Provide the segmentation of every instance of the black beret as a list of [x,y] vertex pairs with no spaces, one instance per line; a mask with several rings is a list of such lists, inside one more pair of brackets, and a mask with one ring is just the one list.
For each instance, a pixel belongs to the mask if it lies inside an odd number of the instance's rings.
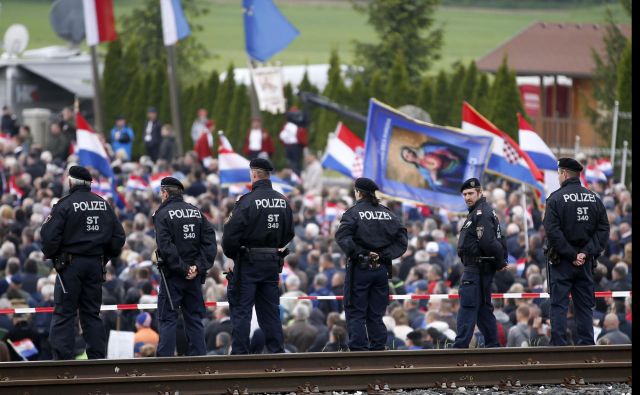
[[355,188],[367,192],[374,192],[374,191],[379,189],[376,183],[372,180],[368,178],[361,177],[361,178],[356,179],[355,184]]
[[161,187],[165,186],[168,187],[176,187],[182,189],[180,190],[185,190],[181,182],[175,178],[173,177],[166,177],[161,180]]
[[253,169],[261,169],[269,172],[274,170],[272,165],[270,161],[266,159],[262,158],[255,158],[250,161],[249,167]]
[[92,181],[92,177],[87,169],[81,166],[72,166],[69,170],[69,176],[73,178],[90,182]]
[[470,178],[463,183],[460,189],[460,193],[461,192],[467,189],[478,188],[482,187],[480,181],[476,178]]
[[572,158],[560,158],[558,161],[558,167],[561,168],[567,169],[572,171],[580,173],[583,169],[583,167],[579,162]]

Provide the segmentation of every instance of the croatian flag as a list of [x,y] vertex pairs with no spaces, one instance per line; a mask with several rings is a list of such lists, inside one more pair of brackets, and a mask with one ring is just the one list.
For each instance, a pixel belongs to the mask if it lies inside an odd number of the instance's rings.
[[110,160],[103,145],[98,136],[89,125],[88,123],[80,113],[76,113],[76,124],[77,154],[79,158],[79,164],[82,166],[87,166],[95,168],[102,176],[109,178],[113,177],[113,172],[110,164]]
[[586,166],[585,173],[585,177],[588,183],[602,182],[607,183],[607,178],[604,172],[600,170],[598,166],[594,164]]
[[335,170],[351,178],[357,178],[362,176],[363,172],[364,140],[362,140],[341,122],[338,124],[334,133],[330,134],[325,154],[322,160],[323,167]]
[[522,150],[528,154],[531,159],[544,175],[544,182],[546,191],[547,198],[551,193],[560,188],[557,172],[557,158],[539,135],[535,132],[531,126],[522,115],[518,112],[519,128],[519,139]]
[[611,162],[608,158],[602,158],[597,160],[597,166],[601,172],[602,171],[605,175],[605,176],[610,177],[613,175],[613,168]]
[[92,183],[91,187],[91,191],[105,199],[113,198],[113,192],[111,184],[108,179],[101,177]]
[[219,170],[219,176],[221,185],[238,184],[242,184],[251,183],[250,169],[248,160],[234,151],[229,141],[223,133],[219,132],[220,145],[218,150]]
[[191,34],[189,26],[183,12],[180,0],[160,0],[162,25],[164,42],[164,46],[170,46],[187,37]]
[[343,211],[338,205],[337,202],[332,201],[328,201],[325,203],[324,210],[324,217],[325,221],[329,222],[333,222],[338,216],[344,213],[344,209]]
[[543,204],[546,196],[543,182],[544,176],[531,159],[528,154],[523,151],[518,144],[505,133],[500,130],[488,120],[479,113],[470,105],[464,101],[462,115],[462,129],[468,131],[479,133],[488,136],[492,136],[494,140],[490,157],[485,171],[491,172],[515,182],[528,184],[534,187],[539,193]]
[[273,174],[270,178],[272,183],[272,188],[278,192],[282,194],[286,194],[291,193],[294,189],[294,188],[291,184],[280,178],[274,175]]
[[128,179],[126,185],[126,189],[132,191],[146,191],[149,189],[149,185],[146,180],[142,177],[137,175],[131,174]]
[[154,193],[158,193],[160,190],[161,182],[163,178],[168,177],[172,175],[172,173],[168,172],[159,172],[161,173],[156,173],[151,175],[150,180],[150,186],[152,189]]
[[115,24],[112,0],[83,0],[83,9],[87,46],[93,46],[103,42],[113,41],[117,39],[117,33],[115,28]]
[[9,340],[8,342],[12,347],[15,351],[18,354],[25,360],[29,359],[28,358],[38,354],[38,350],[35,346],[31,339],[25,337],[25,339],[14,341]]

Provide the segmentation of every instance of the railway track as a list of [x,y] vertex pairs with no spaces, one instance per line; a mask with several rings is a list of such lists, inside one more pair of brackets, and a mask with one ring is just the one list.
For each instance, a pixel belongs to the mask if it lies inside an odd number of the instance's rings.
[[122,394],[186,394],[285,392],[320,392],[336,390],[366,390],[383,393],[385,389],[438,388],[450,390],[462,386],[500,386],[504,387],[534,384],[563,384],[579,386],[596,383],[631,381],[631,346],[620,346],[508,348],[494,349],[397,351],[229,356],[185,357],[123,360],[18,362],[0,364],[0,393],[15,394]]

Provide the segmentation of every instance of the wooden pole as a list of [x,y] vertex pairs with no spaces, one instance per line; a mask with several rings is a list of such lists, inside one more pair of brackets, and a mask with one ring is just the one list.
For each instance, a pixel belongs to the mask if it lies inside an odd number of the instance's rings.
[[166,46],[167,52],[167,60],[168,78],[170,94],[171,114],[172,123],[176,136],[177,148],[180,156],[184,153],[183,148],[183,138],[182,127],[180,119],[179,101],[178,92],[178,86],[176,70],[177,67],[175,45]]

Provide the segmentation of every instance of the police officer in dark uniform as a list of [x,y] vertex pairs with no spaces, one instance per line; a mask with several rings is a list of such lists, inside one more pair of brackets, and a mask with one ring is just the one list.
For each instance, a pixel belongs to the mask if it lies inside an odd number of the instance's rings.
[[270,353],[284,353],[282,325],[280,321],[278,281],[284,258],[289,251],[284,248],[294,236],[292,211],[288,200],[281,194],[273,190],[269,173],[274,170],[268,159],[256,158],[250,161],[252,191],[238,199],[232,212],[225,222],[222,243],[224,254],[235,261],[233,270],[227,273],[228,285],[227,289],[232,327],[232,354],[248,354],[250,349],[250,325],[254,303],[259,325],[265,335],[266,347]]
[[597,258],[607,245],[609,236],[609,225],[605,207],[597,195],[580,185],[579,175],[583,168],[577,161],[571,158],[561,158],[558,162],[558,173],[561,187],[550,195],[546,203],[546,210],[543,223],[548,240],[548,249],[551,307],[551,344],[557,346],[568,345],[565,337],[567,326],[567,313],[569,305],[569,292],[572,296],[577,327],[577,345],[594,345],[593,318],[593,310],[595,303],[593,272]]
[[337,242],[348,258],[344,295],[345,310],[349,339],[349,349],[353,351],[384,350],[387,338],[387,331],[382,319],[388,303],[389,291],[388,279],[391,278],[391,261],[401,256],[406,251],[408,244],[407,230],[385,206],[381,205],[375,195],[378,186],[369,178],[359,178],[354,182],[355,190],[356,204],[343,214],[340,225],[335,237]]
[[461,193],[467,205],[469,212],[460,232],[458,243],[458,255],[462,261],[464,269],[459,288],[459,301],[460,305],[457,317],[457,335],[453,344],[453,348],[468,348],[473,335],[476,323],[484,337],[485,347],[499,347],[496,322],[491,301],[491,287],[495,271],[506,269],[507,248],[506,243],[501,231],[499,221],[493,208],[483,196],[481,184],[477,178],[472,178],[465,181],[461,187]]
[[158,297],[158,318],[159,342],[156,356],[174,356],[176,345],[176,329],[178,321],[178,307],[182,312],[186,336],[189,345],[188,356],[206,354],[203,319],[206,314],[201,286],[204,281],[207,270],[212,267],[217,251],[215,232],[209,221],[198,208],[185,202],[183,198],[184,188],[180,181],[172,177],[166,177],[161,180],[160,191],[162,202],[153,217],[156,233],[158,267],[161,271],[162,281]]
[[49,339],[54,359],[73,359],[75,346],[75,320],[78,309],[83,334],[87,347],[86,352],[89,359],[98,359],[105,358],[106,350],[106,332],[99,314],[102,300],[102,287],[105,271],[104,264],[113,257],[119,256],[125,241],[124,229],[109,204],[99,196],[91,192],[90,187],[92,179],[87,169],[79,166],[72,166],[69,170],[69,178],[70,193],[58,201],[41,227],[42,251],[44,256],[53,260],[58,276],[55,284],[54,297],[55,304]]

